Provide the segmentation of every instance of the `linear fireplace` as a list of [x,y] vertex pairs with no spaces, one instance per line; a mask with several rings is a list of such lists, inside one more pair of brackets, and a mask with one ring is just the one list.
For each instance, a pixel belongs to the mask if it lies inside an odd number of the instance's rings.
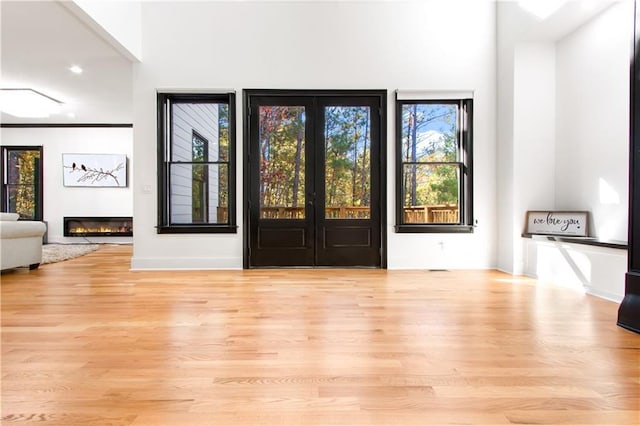
[[132,217],[64,217],[64,236],[72,237],[79,236],[132,236],[133,232]]

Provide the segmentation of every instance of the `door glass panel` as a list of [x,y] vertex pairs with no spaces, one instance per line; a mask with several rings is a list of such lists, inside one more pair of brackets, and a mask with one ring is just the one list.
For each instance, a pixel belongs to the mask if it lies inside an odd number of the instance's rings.
[[304,106],[259,106],[259,132],[260,180],[259,184],[260,196],[260,218],[269,219],[305,219],[305,128],[306,114]]
[[7,156],[7,176],[6,195],[7,211],[18,213],[21,219],[34,220],[37,218],[37,178],[39,171],[39,164],[40,152],[36,150],[10,150]]
[[371,188],[370,184],[371,180],[370,155],[371,144],[370,123],[370,108],[362,106],[330,106],[325,108],[325,127],[324,131],[325,143],[325,218],[330,219],[370,219]]
[[456,164],[404,164],[403,196],[404,202],[403,206],[404,218],[404,223],[459,223],[459,196],[460,166]]

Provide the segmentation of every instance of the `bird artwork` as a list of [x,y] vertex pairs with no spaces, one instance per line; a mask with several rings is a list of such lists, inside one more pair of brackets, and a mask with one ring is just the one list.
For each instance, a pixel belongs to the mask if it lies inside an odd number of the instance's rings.
[[[73,159],[76,161],[70,161],[63,165],[64,169],[67,169],[69,175],[74,175],[73,182],[85,185],[70,185],[73,186],[121,186],[121,179],[126,179],[126,158],[118,158],[118,162],[113,162],[111,167],[105,168],[104,165],[94,160],[87,163],[78,161],[78,159]],[[65,173],[65,185],[67,178]],[[111,184],[106,182],[111,181]]]

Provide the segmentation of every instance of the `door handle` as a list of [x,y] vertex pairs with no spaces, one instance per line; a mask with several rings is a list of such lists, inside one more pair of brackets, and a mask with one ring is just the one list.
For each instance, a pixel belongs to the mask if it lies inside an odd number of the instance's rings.
[[315,193],[310,193],[308,194],[310,198],[308,202],[307,200],[307,206],[311,206],[310,207],[314,205],[315,197],[316,197],[316,193],[314,192]]

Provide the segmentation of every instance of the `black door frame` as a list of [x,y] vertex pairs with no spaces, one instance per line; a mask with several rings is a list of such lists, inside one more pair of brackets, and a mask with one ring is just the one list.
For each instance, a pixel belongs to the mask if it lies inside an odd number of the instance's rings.
[[619,307],[617,325],[640,334],[640,187],[640,56],[640,8],[637,1],[634,1],[634,25],[633,54],[631,62],[630,85],[630,133],[629,156],[629,203],[628,226],[628,258],[627,271],[625,279],[625,295]]
[[379,161],[380,185],[380,209],[379,213],[380,221],[380,268],[385,269],[387,265],[387,155],[387,90],[307,90],[267,89],[244,89],[243,94],[243,202],[243,269],[251,268],[249,255],[250,239],[249,205],[251,185],[250,176],[250,117],[249,110],[252,97],[280,97],[301,96],[324,97],[349,97],[366,96],[380,98],[380,157]]
[[36,178],[36,198],[35,215],[34,220],[39,221],[43,221],[44,213],[44,205],[43,200],[44,184],[43,173],[44,175],[43,156],[43,145],[30,145],[32,146],[18,145],[14,146],[10,145],[2,145],[0,149],[2,157],[0,160],[0,174],[2,178],[0,188],[1,195],[0,206],[1,211],[7,212],[8,208],[6,196],[6,175],[5,164],[7,159],[8,151],[39,151],[39,161]]

